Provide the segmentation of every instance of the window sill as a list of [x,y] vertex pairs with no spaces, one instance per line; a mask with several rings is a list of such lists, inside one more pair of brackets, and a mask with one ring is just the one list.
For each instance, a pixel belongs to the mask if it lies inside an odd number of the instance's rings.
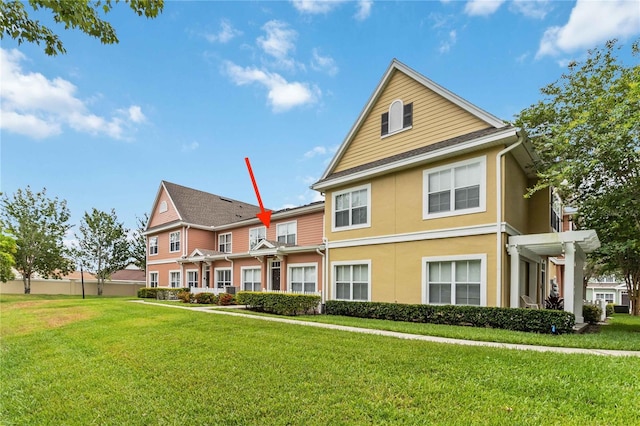
[[368,222],[367,224],[354,225],[350,226],[338,227],[334,227],[332,224],[332,232],[338,232],[352,230],[368,228],[372,227],[371,226]]
[[412,126],[409,126],[386,134],[385,135],[381,135],[381,139],[384,139],[391,136],[401,133],[408,130],[412,129]]
[[481,213],[486,212],[485,206],[471,209],[467,209],[456,211],[450,211],[438,213],[431,213],[431,214],[423,212],[423,220],[427,220],[431,219],[451,217],[464,215],[469,214]]

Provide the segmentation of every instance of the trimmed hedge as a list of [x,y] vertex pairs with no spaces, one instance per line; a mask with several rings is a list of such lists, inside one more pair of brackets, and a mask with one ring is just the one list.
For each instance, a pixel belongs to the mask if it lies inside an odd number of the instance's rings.
[[316,295],[277,293],[259,292],[241,291],[236,296],[236,303],[246,305],[248,309],[282,315],[291,315],[304,314],[310,312],[316,313],[319,304],[321,300],[320,296]]
[[163,300],[176,299],[178,294],[179,293],[184,291],[188,292],[190,290],[187,288],[161,288],[155,287],[151,288],[147,287],[144,287],[139,289],[137,294],[138,298],[146,298]]
[[600,307],[596,305],[592,305],[585,304],[583,307],[583,313],[584,321],[590,324],[596,324],[599,322],[602,312]]
[[614,313],[614,304],[612,303],[610,303],[606,305],[606,316],[608,317],[612,317]]
[[397,321],[481,327],[486,327],[547,334],[552,333],[560,334],[565,333],[572,333],[575,322],[575,317],[573,313],[554,310],[465,306],[443,305],[419,305],[372,302],[355,302],[328,300],[325,306],[326,313],[330,315],[336,315]]

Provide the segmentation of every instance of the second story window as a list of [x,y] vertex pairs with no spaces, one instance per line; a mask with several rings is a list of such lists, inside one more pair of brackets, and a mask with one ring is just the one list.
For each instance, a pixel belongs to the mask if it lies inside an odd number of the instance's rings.
[[155,237],[150,237],[149,240],[149,255],[156,255],[158,252],[158,238],[157,236]]
[[180,231],[178,231],[170,233],[170,252],[176,252],[180,250]]
[[424,202],[423,219],[484,211],[485,207],[486,178],[485,173],[485,167],[486,161],[485,157],[472,159],[445,166],[435,168],[424,171]]
[[395,133],[405,129],[411,128],[413,123],[413,103],[405,104],[400,100],[396,100],[389,106],[389,112],[383,113],[381,117],[381,136]]
[[223,253],[231,253],[232,249],[232,234],[230,233],[226,233],[224,234],[220,234],[218,238],[218,245],[219,243],[218,251],[222,252]]
[[370,196],[371,186],[368,184],[363,186],[337,192],[333,194],[333,226],[334,230],[348,229],[366,227],[370,225]]
[[294,220],[293,222],[282,223],[277,225],[277,240],[279,243],[283,243],[291,245],[296,245],[296,240],[297,224]]
[[266,239],[266,227],[262,226],[264,227],[251,228],[249,231],[249,248],[250,250],[254,248],[258,243],[264,239]]

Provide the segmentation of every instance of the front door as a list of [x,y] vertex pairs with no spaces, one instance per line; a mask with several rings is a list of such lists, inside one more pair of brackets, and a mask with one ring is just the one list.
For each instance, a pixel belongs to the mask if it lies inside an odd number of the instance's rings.
[[205,265],[204,268],[203,279],[203,283],[205,288],[209,288],[210,286],[210,267],[207,265]]
[[280,262],[278,261],[272,261],[271,264],[271,289],[274,290],[280,290],[280,276],[281,278],[280,269]]

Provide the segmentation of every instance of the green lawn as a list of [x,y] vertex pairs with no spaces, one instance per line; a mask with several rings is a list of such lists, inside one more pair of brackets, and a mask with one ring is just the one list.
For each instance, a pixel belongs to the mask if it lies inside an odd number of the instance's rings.
[[615,425],[631,424],[638,412],[637,396],[640,392],[640,359],[558,354],[447,345],[296,326],[133,303],[123,299],[64,299],[1,295],[0,300],[0,425],[75,425],[98,424],[116,425],[199,424],[241,425],[442,424],[500,424]]

